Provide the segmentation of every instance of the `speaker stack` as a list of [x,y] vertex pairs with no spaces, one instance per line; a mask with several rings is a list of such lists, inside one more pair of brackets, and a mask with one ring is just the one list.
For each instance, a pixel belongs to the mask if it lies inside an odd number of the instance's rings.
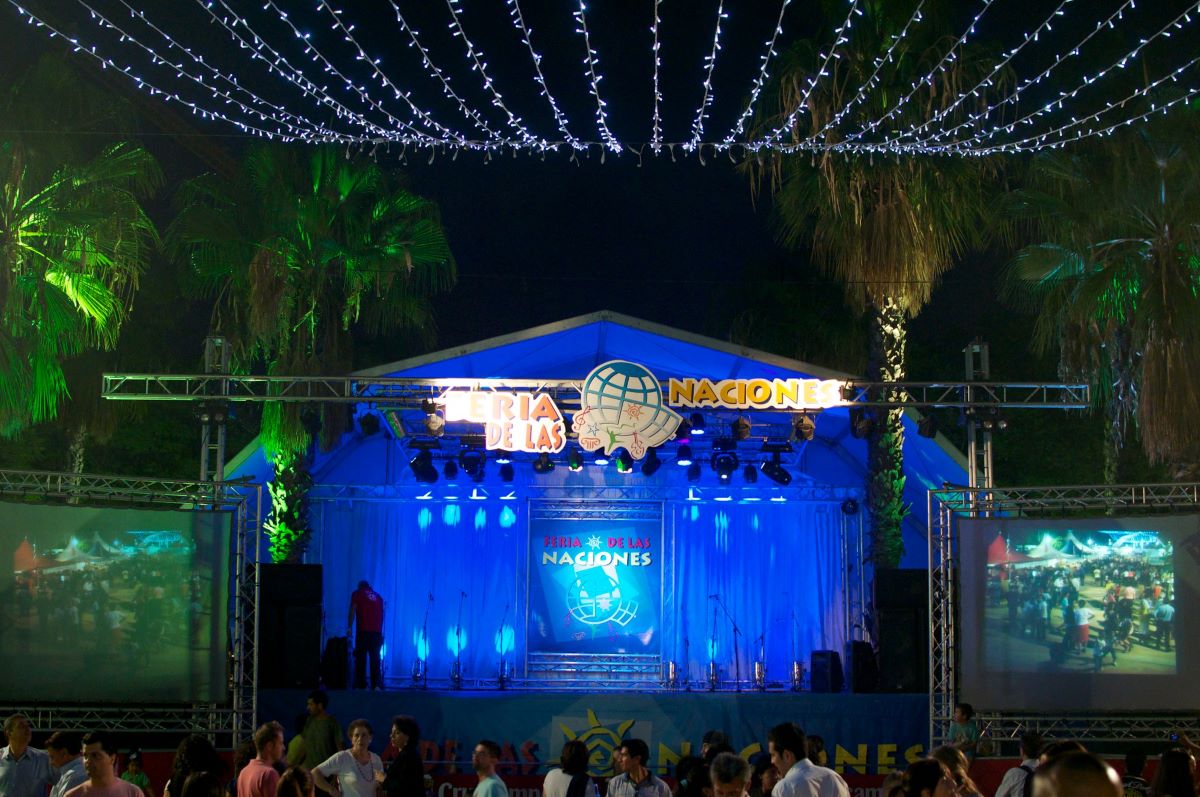
[[928,665],[930,645],[928,607],[928,572],[924,570],[904,569],[876,570],[875,583],[879,661],[879,692],[926,692],[929,686]]
[[264,688],[314,688],[318,686],[320,672],[323,596],[322,565],[288,564],[267,564],[260,566],[258,657],[259,661],[258,684]]

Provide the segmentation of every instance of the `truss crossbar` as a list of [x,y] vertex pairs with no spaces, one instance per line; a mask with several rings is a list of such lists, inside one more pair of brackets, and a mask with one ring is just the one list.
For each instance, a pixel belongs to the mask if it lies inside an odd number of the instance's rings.
[[[1124,513],[1200,510],[1200,483],[1155,484],[1059,486],[992,489],[949,488],[927,492],[930,636],[930,747],[946,743],[958,686],[958,601],[957,520],[999,513],[1030,516],[1078,511],[1093,515],[1109,510]],[[1161,742],[1170,731],[1182,729],[1200,734],[1200,723],[1191,711],[1163,712],[1155,716],[1103,713],[1057,713],[1053,716],[1007,712],[979,712],[981,729],[993,740],[1013,740],[1026,730],[1085,741]]]
[[25,713],[39,729],[91,730],[101,728],[117,731],[189,733],[231,733],[234,745],[253,734],[257,695],[256,686],[257,657],[254,621],[257,604],[256,566],[261,545],[262,505],[262,486],[238,482],[203,482],[55,472],[0,470],[0,498],[59,501],[78,498],[81,503],[122,503],[170,505],[179,508],[213,508],[234,512],[232,551],[233,580],[230,590],[228,637],[232,659],[228,702],[167,706],[143,706],[120,704],[41,706],[0,706],[0,714]]
[[[102,397],[113,400],[191,401],[198,400],[308,402],[383,402],[400,408],[418,408],[423,400],[436,399],[448,390],[502,391],[533,391],[548,393],[562,406],[578,406],[582,380],[476,379],[422,379],[377,377],[371,378],[324,376],[292,377],[278,376],[111,374],[104,374]],[[973,407],[1082,409],[1091,405],[1088,385],[1049,383],[921,382],[886,383],[847,381],[841,406],[879,406],[968,408]]]
[[[646,501],[668,501],[677,502],[699,500],[759,501],[770,506],[772,501],[840,503],[849,498],[861,501],[864,497],[864,489],[858,486],[792,484],[785,488],[766,485],[760,480],[756,485],[746,487],[736,486],[723,488],[710,486],[699,488],[652,485],[594,486],[542,486],[527,483],[522,489],[522,497],[535,501],[588,502],[590,507],[597,501],[629,502]],[[447,493],[451,488],[440,483],[428,485],[383,485],[317,484],[308,494],[309,501],[330,501],[349,500],[389,502],[433,500]],[[507,492],[491,486],[476,489],[467,484],[454,492],[468,499],[473,491],[480,500],[517,499],[516,486]],[[622,516],[627,516],[628,509],[620,510]],[[594,516],[594,509],[589,508],[589,517]]]

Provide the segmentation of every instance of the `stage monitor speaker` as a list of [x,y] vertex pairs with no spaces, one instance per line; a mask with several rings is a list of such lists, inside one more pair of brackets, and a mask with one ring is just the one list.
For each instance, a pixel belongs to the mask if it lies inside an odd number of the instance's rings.
[[928,663],[930,647],[928,611],[928,573],[924,570],[877,570],[875,586],[877,614],[879,661],[879,692],[924,692],[928,690]]
[[317,565],[271,564],[260,567],[259,624],[259,686],[266,688],[314,688],[318,685],[320,674],[322,619],[322,567]]
[[846,643],[846,673],[849,684],[849,691],[856,693],[868,693],[876,691],[878,682],[878,668],[875,651],[868,642],[859,640]]
[[824,650],[812,651],[811,672],[811,691],[815,693],[837,693],[843,691],[844,677],[840,656],[837,651]]

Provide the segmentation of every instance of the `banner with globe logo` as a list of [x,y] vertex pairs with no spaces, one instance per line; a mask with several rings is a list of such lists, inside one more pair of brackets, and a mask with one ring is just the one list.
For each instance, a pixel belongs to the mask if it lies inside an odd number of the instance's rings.
[[530,522],[530,558],[528,648],[530,652],[620,653],[656,654],[660,652],[662,585],[662,521],[643,518],[554,519],[533,517]]
[[595,367],[584,380],[581,391],[581,410],[574,416],[572,428],[577,435],[580,447],[587,451],[603,450],[610,455],[618,448],[625,448],[634,459],[641,459],[650,448],[662,445],[672,438],[681,420],[681,416],[664,405],[660,382],[644,366],[623,360],[612,360]]

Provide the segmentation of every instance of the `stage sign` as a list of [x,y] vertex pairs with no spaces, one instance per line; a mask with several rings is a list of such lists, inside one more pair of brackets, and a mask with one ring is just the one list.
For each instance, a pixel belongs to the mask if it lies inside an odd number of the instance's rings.
[[530,523],[530,576],[528,580],[528,652],[656,654],[660,652],[662,588],[662,519],[559,519],[534,517]]
[[550,395],[543,393],[527,393],[464,391],[449,391],[441,397],[446,421],[466,421],[484,424],[486,448],[492,450],[521,451],[531,453],[559,453],[566,445],[565,423],[561,412]]

